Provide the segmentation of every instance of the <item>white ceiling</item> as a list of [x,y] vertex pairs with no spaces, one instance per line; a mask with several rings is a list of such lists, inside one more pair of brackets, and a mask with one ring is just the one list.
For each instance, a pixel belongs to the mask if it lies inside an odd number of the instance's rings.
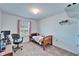
[[[34,19],[37,20],[45,18],[49,16],[50,16],[63,12],[64,9],[67,5],[67,3],[15,3],[17,4],[13,3],[5,3],[7,4],[3,3],[5,4],[0,4],[0,9],[5,11],[11,13],[21,16]],[[40,13],[36,15],[35,15],[31,12],[31,8],[38,8],[40,11]]]

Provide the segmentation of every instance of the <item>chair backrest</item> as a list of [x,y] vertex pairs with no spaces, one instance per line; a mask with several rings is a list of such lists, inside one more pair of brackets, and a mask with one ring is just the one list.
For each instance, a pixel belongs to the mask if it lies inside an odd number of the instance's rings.
[[20,35],[18,34],[12,34],[13,41],[14,40],[18,40],[20,37]]
[[8,30],[6,31],[2,31],[0,32],[5,34],[3,35],[10,35],[10,31]]
[[19,44],[23,42],[23,38],[22,37],[20,41],[20,35],[18,34],[12,34],[13,43],[16,44],[16,43]]

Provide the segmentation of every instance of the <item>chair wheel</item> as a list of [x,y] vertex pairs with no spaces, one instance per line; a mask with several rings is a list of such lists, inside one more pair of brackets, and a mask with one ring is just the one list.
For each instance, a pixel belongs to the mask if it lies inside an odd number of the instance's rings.
[[22,45],[21,47],[23,47]]
[[15,49],[14,52],[16,52]]
[[21,50],[23,50],[22,47]]

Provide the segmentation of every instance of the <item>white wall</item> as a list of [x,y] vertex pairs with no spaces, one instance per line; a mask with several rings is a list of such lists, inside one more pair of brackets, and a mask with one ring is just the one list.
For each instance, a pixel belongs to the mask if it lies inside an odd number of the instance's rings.
[[[24,20],[28,20],[23,18],[22,18],[18,16],[6,13],[3,12],[2,15],[2,30],[11,30],[12,33],[17,33],[17,20],[19,19]],[[33,20],[31,20],[32,22],[32,32],[37,32],[37,21]]]
[[[78,41],[77,38],[77,21],[73,19],[71,19],[67,16],[65,12],[64,13],[53,16],[47,18],[40,21],[40,33],[44,34],[45,35],[49,35],[50,34],[54,36],[53,42],[54,40],[54,45],[62,48],[77,54],[78,51],[76,46]],[[66,20],[67,19],[71,20],[71,24],[60,25],[59,22],[59,21],[64,20]]]
[[78,43],[78,56],[79,54],[79,19],[78,22],[78,31],[77,35]]
[[18,17],[7,13],[5,13],[3,11],[2,16],[2,30],[10,30],[12,34],[13,33],[17,33],[17,23]]
[[31,33],[38,32],[38,22],[34,20],[31,20]]
[[0,31],[1,29],[1,11],[0,13]]
[[[2,26],[1,30],[10,30],[12,35],[12,33],[17,33],[17,22],[18,18],[20,20],[28,20],[28,19],[21,17],[17,16],[19,15],[10,14],[12,13],[2,12],[1,10],[2,14],[0,14],[0,23]],[[37,32],[37,22],[33,20],[32,21],[32,32]],[[28,38],[24,38],[24,42],[28,40],[25,40]]]

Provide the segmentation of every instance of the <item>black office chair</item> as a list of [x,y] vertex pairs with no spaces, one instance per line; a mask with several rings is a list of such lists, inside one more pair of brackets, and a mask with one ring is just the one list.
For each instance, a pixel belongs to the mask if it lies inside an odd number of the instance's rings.
[[23,50],[22,49],[23,46],[19,46],[19,43],[20,45],[23,41],[23,36],[20,41],[20,35],[18,34],[12,34],[13,44],[17,45],[17,47],[15,48],[13,47],[14,52],[15,52],[19,49]]

